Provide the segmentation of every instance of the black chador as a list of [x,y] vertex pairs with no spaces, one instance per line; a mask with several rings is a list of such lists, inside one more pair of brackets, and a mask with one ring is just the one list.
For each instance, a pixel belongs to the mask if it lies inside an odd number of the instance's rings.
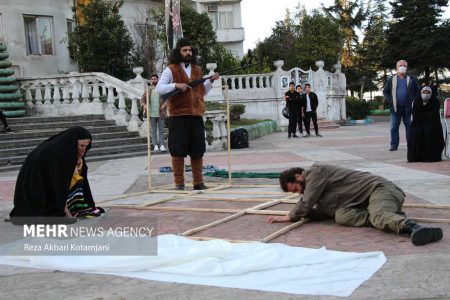
[[[78,159],[78,141],[87,139],[91,140],[91,135],[84,127],[72,127],[53,136],[46,140],[31,152],[26,159],[19,172],[16,184],[14,198],[14,207],[10,214],[11,220],[14,224],[14,217],[49,217],[66,216],[65,212],[66,202],[68,198],[71,182]],[[88,169],[83,157],[83,167],[81,175],[84,179],[82,183],[82,189],[84,196],[84,201],[91,207],[95,207],[95,205],[87,177],[87,173]],[[87,152],[91,146],[91,142],[85,151]]]
[[435,92],[430,87],[426,86],[422,90],[421,94],[416,99],[413,104],[412,120],[410,134],[408,138],[408,147],[407,158],[409,162],[432,162],[441,161],[441,156],[445,145],[440,117],[440,104]]

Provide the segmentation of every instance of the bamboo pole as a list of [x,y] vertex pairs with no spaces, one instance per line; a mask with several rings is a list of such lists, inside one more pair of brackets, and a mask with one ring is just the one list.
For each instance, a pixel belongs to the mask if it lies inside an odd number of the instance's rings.
[[228,85],[225,85],[225,92],[227,107],[227,145],[228,165],[228,183],[231,187],[232,183],[232,179],[231,160],[231,134],[230,113],[230,104],[229,89]]
[[450,224],[450,219],[444,219],[428,218],[412,217],[408,217],[408,219],[413,220],[418,222],[433,223],[445,223]]
[[287,199],[285,200],[281,200],[281,203],[288,204],[297,204],[299,200]]
[[[264,184],[260,185],[250,184],[239,184],[237,185],[235,184],[231,187],[236,188],[279,188],[279,185]],[[279,192],[285,194],[287,193],[281,192]]]
[[[246,214],[246,210],[242,210],[232,215],[204,225],[184,232],[181,234],[184,236],[191,235],[194,233],[207,229],[234,219]],[[249,208],[251,210],[256,210],[261,209],[277,204],[281,200],[275,200],[277,201],[272,201],[263,203]]]
[[177,200],[178,198],[178,196],[172,196],[172,197],[160,199],[158,199],[138,205],[138,206],[143,207],[145,207],[162,203],[170,201]]
[[218,197],[208,197],[201,195],[193,195],[191,196],[189,195],[185,197],[185,199],[187,198],[195,200],[199,200],[203,201],[207,200],[216,201],[220,201],[239,202],[266,202],[274,200],[278,200],[276,199],[262,198],[238,198]]
[[240,240],[226,239],[216,238],[206,237],[188,236],[187,238],[194,240],[201,241],[219,240],[226,241],[232,243],[253,243],[258,241],[244,240]]
[[124,198],[133,197],[147,194],[151,193],[149,191],[145,191],[143,192],[139,192],[114,196],[108,199],[106,199],[100,202],[96,201],[97,204],[101,204],[112,201],[117,200]]
[[403,204],[402,207],[413,208],[423,208],[440,209],[450,209],[450,205],[443,205],[425,204]]
[[150,191],[152,190],[151,171],[151,143],[150,138],[151,134],[150,113],[149,114],[150,104],[150,89],[147,85],[147,82],[146,84],[146,112],[147,116],[146,120],[147,134],[147,151],[148,157],[147,155],[148,161],[147,159],[148,177],[148,190]]
[[309,221],[308,219],[304,218],[303,217],[300,221],[296,222],[285,227],[277,231],[262,239],[261,238],[261,242],[265,243],[287,232],[292,229],[297,227]]
[[186,236],[188,236],[200,231],[207,229],[234,219],[239,217],[245,214],[245,210],[242,210],[234,214],[218,220],[204,225],[199,227],[194,228],[186,231],[181,234],[181,235]]
[[231,194],[250,195],[274,195],[285,196],[286,194],[287,193],[279,192],[259,192],[241,191],[213,191],[209,192],[208,190],[203,190],[203,193],[207,194],[211,193],[218,194]]
[[215,208],[201,208],[181,207],[177,207],[179,206],[173,207],[166,206],[160,207],[149,206],[145,207],[141,207],[147,210],[152,210],[173,211],[180,211],[197,212],[201,212],[222,213],[235,213],[243,211],[240,209],[235,209]]
[[248,214],[265,215],[288,215],[289,211],[285,211],[271,210],[256,210],[248,209],[250,210],[246,210],[247,215]]

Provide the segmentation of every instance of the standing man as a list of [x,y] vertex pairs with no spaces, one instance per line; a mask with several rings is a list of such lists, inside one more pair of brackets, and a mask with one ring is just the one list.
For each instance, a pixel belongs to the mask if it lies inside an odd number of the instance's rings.
[[304,136],[303,135],[303,128],[304,118],[302,115],[302,111],[303,103],[302,99],[303,95],[302,87],[301,85],[297,85],[296,87],[296,91],[299,93],[300,97],[300,108],[298,120],[298,127],[300,135]]
[[192,87],[188,85],[189,82],[203,78],[203,73],[201,67],[197,66],[196,57],[191,40],[187,38],[182,38],[178,40],[176,47],[171,51],[168,67],[164,70],[156,87],[157,92],[162,95],[177,89],[183,92],[168,99],[167,104],[169,112],[169,134],[168,143],[169,151],[172,157],[172,166],[174,174],[175,185],[177,190],[184,190],[185,186],[184,171],[184,158],[189,154],[192,168],[193,184],[194,190],[200,190],[207,189],[203,181],[202,168],[203,170],[203,156],[206,150],[203,116],[205,109],[204,97],[210,90],[213,82],[219,78],[219,74],[215,73],[211,78],[203,83]]
[[337,223],[344,226],[361,227],[374,227],[380,230],[390,231],[399,234],[409,234],[413,245],[422,245],[442,239],[443,233],[442,228],[432,227],[424,227],[407,218],[402,211],[402,206],[406,195],[398,186],[384,178],[367,172],[363,172],[325,164],[315,164],[305,172],[302,168],[291,168],[281,173],[279,180],[282,191],[303,194],[295,207],[286,216],[268,216],[267,223],[286,222],[295,222],[302,218],[321,219],[327,219],[334,218]]
[[[154,151],[166,151],[164,144],[164,130],[166,114],[166,106],[163,100],[160,96],[156,89],[156,86],[158,82],[158,75],[152,73],[150,81],[151,81],[149,102],[150,108],[150,118],[152,134],[152,142],[154,146]],[[146,96],[147,90],[146,90],[142,99],[141,98],[141,102],[144,112],[144,116],[148,114],[146,103]],[[159,132],[159,140],[158,137],[158,130]]]
[[311,92],[311,86],[308,82],[305,85],[305,94],[303,94],[302,99],[303,104],[302,107],[302,117],[304,117],[305,123],[305,128],[306,134],[304,137],[310,137],[310,122],[312,118],[315,131],[315,135],[318,137],[323,137],[319,133],[317,119],[317,115],[316,111],[318,106],[318,99],[317,95],[313,92]]
[[418,97],[420,93],[420,88],[415,77],[407,74],[407,62],[404,60],[399,60],[396,65],[397,74],[389,78],[386,83],[383,92],[385,99],[391,106],[390,110],[391,114],[390,130],[391,138],[389,151],[397,151],[399,144],[399,128],[402,118],[405,127],[406,135],[406,141],[410,133],[410,129],[412,109],[412,104],[417,96]]
[[11,128],[8,126],[7,122],[6,117],[2,110],[0,110],[0,119],[3,124],[4,128],[3,131],[4,133],[11,132]]
[[301,96],[295,89],[295,85],[294,82],[290,82],[289,85],[289,89],[285,94],[285,99],[287,108],[288,106],[289,112],[288,137],[288,139],[290,139],[292,133],[292,137],[296,138],[300,138],[296,134],[296,130],[298,119],[300,114]]

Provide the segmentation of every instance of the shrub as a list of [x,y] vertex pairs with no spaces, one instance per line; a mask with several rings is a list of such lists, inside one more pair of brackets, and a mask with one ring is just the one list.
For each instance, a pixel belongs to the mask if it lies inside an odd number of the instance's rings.
[[230,119],[233,120],[239,120],[241,115],[245,113],[245,105],[241,104],[232,104],[230,108]]
[[[230,106],[230,119],[233,120],[239,120],[241,115],[245,113],[245,105],[241,104],[233,104],[231,105]],[[207,101],[206,103],[205,101],[206,111],[217,110],[226,110],[226,103],[222,103],[210,101]]]
[[347,114],[350,118],[355,120],[358,119],[362,119],[366,118],[369,114],[370,110],[370,104],[364,100],[360,100],[355,97],[351,97],[350,96],[346,97],[346,106]]

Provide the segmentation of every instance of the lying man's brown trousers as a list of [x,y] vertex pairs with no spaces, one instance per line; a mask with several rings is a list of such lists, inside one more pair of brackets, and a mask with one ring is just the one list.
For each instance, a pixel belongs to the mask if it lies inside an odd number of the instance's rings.
[[401,191],[393,185],[388,183],[383,183],[373,191],[369,198],[367,207],[355,206],[357,207],[348,207],[338,208],[335,213],[335,219],[336,223],[346,226],[363,227],[368,227],[372,226],[378,229],[392,231],[398,233],[404,227],[404,223],[406,220],[406,216],[398,213],[401,212],[405,196],[402,191]]

